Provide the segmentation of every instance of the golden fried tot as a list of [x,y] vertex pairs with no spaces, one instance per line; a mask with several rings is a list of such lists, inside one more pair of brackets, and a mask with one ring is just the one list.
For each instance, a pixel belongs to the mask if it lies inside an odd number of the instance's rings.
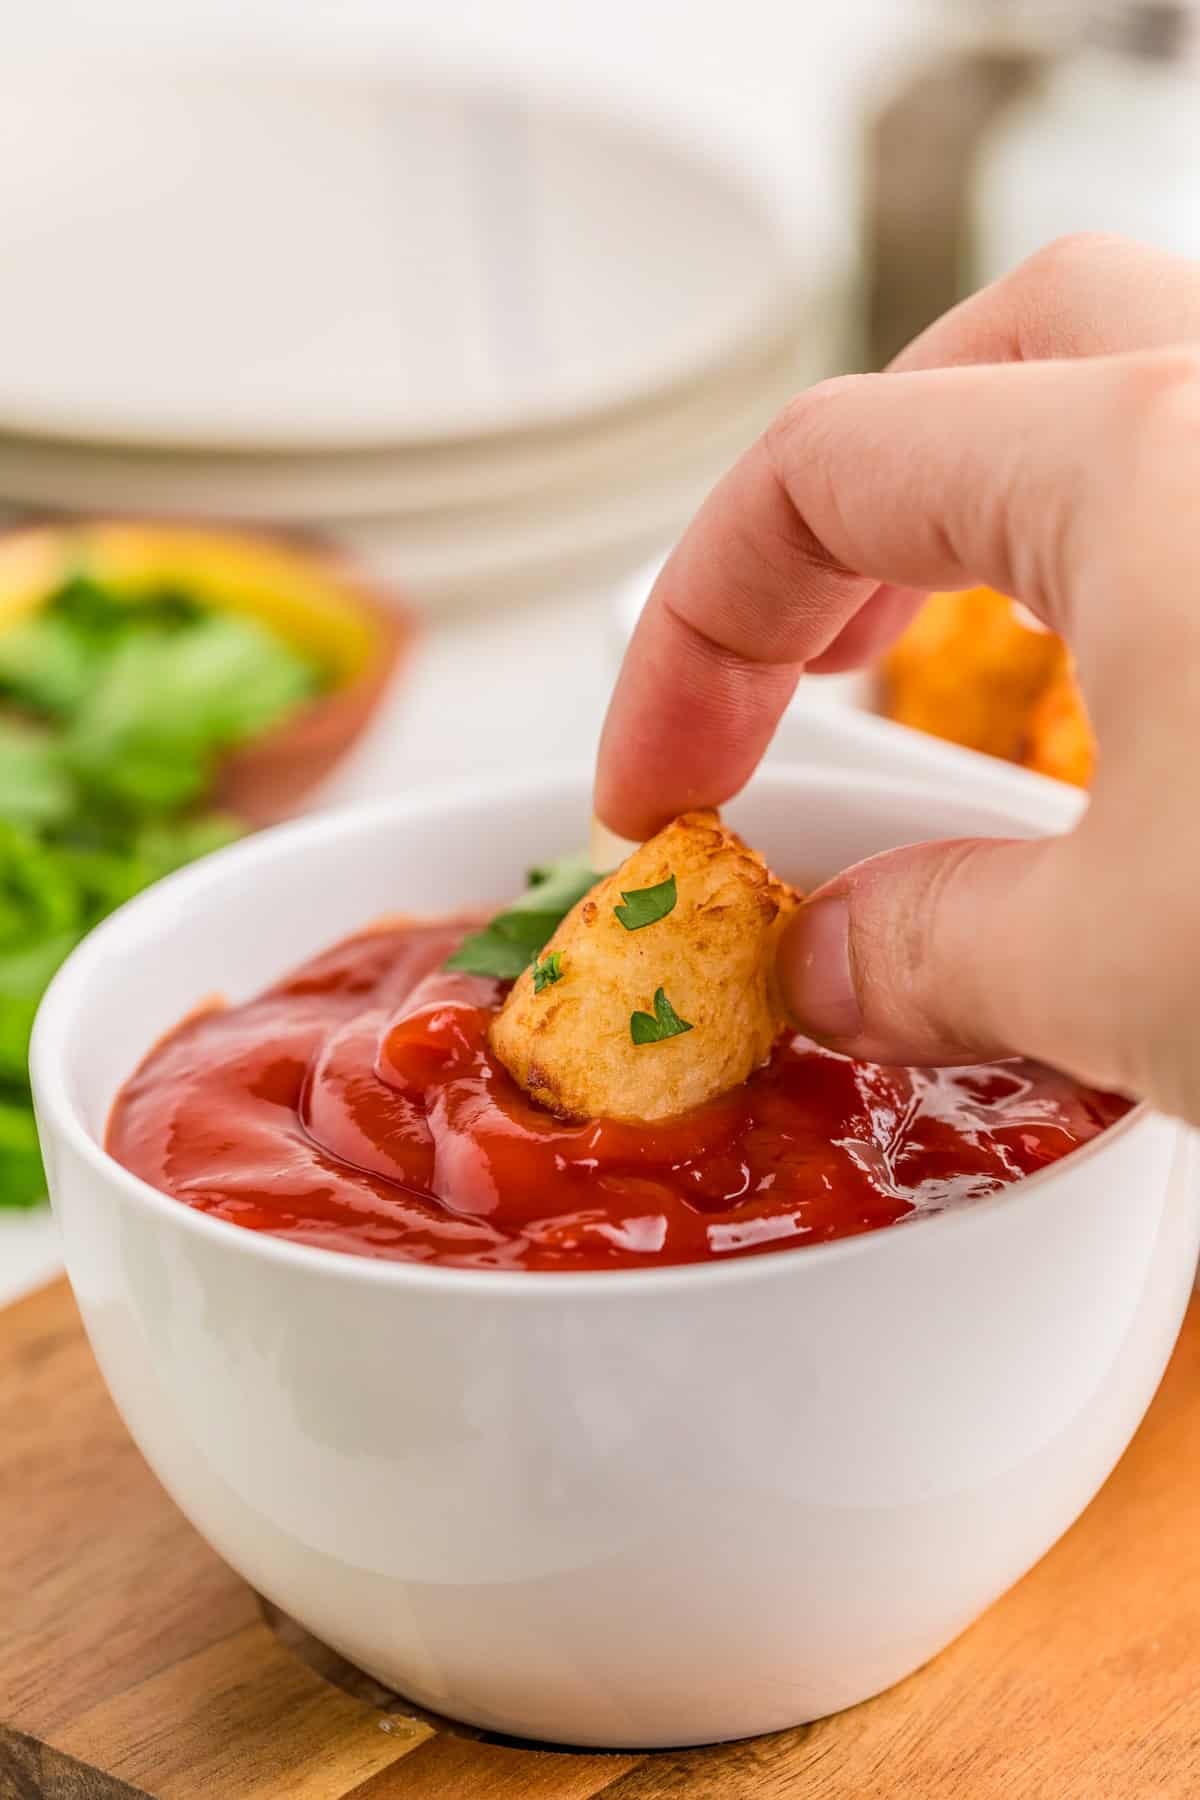
[[1005,596],[986,588],[932,595],[888,655],[883,667],[883,709],[892,719],[936,736],[1008,760],[1021,761],[1031,711],[1049,681],[1060,671],[1063,644]]
[[1068,783],[1085,788],[1090,785],[1095,765],[1095,743],[1088,718],[1069,662],[1064,654],[1063,666],[1039,698],[1029,718],[1026,744],[1021,760],[1025,766]]
[[676,1116],[739,1084],[764,1061],[786,1024],[773,976],[777,939],[801,898],[710,811],[684,814],[635,851],[567,914],[533,966],[520,975],[491,1029],[491,1047],[522,1087],[542,1105],[565,1117],[654,1121]]
[[1080,786],[1088,786],[1094,769],[1095,744],[1066,645],[1008,597],[986,588],[932,595],[882,664],[881,708],[893,719],[936,736],[1005,759]]

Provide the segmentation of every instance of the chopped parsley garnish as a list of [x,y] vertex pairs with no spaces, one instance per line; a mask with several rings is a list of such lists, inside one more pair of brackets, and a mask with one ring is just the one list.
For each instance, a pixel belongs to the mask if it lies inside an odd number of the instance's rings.
[[692,1024],[680,1018],[666,997],[663,987],[659,987],[654,996],[654,1014],[635,1010],[630,1019],[630,1030],[633,1043],[639,1045],[658,1042],[693,1030]]
[[535,994],[539,993],[547,986],[558,982],[561,978],[561,953],[556,951],[546,956],[541,962],[535,962],[532,968],[532,980]]
[[575,855],[530,872],[530,884],[525,893],[498,914],[484,928],[467,936],[458,950],[448,958],[446,966],[463,972],[514,981],[530,963],[535,961],[566,913],[593,888],[597,877],[583,856]]
[[531,961],[531,951],[527,945],[508,937],[495,923],[467,936],[458,949],[447,960],[445,967],[466,973],[514,982]]
[[676,879],[672,873],[661,883],[642,889],[621,893],[624,904],[613,907],[616,917],[626,930],[634,931],[659,921],[671,913],[677,902]]

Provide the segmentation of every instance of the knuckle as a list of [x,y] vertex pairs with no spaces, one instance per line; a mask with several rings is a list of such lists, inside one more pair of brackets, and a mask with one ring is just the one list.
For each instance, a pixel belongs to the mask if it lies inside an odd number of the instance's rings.
[[764,446],[773,466],[786,478],[786,472],[795,465],[798,457],[810,453],[813,445],[829,427],[829,411],[855,386],[865,378],[860,376],[844,375],[829,378],[801,391],[789,400],[768,426],[764,434]]
[[1167,869],[1167,854],[1161,848],[1154,867],[1142,867],[1138,881],[1130,873],[1116,880],[1116,895],[1104,910],[1108,973],[1104,1040],[1112,1046],[1111,1069],[1105,1071],[1112,1087],[1148,1098],[1163,1111],[1200,1122],[1200,1036],[1190,1027],[1200,1008],[1200,938],[1189,893]]
[[1181,346],[1125,359],[1119,375],[1116,398],[1123,428],[1143,438],[1147,432],[1157,441],[1161,438],[1175,439],[1181,433],[1193,434],[1200,423],[1200,346]]
[[[952,907],[957,907],[964,883],[969,883],[972,872],[988,851],[988,845],[976,840],[948,842],[942,854],[930,864],[924,884],[913,894],[899,948],[907,986],[927,1027],[932,1028],[937,1021],[930,1014],[931,996],[924,991],[924,972],[933,965],[939,944],[951,941],[947,917]],[[937,995],[939,1006],[945,1008],[948,996]]]
[[[1060,584],[1062,593],[1084,592],[1094,577],[1109,583],[1113,592],[1126,597],[1121,605],[1090,609],[1073,621],[1070,602],[1060,627],[1068,637],[1086,623],[1087,637],[1076,648],[1121,647],[1127,654],[1148,622],[1130,604],[1135,593],[1153,610],[1157,628],[1176,615],[1180,624],[1191,615],[1184,566],[1191,566],[1191,547],[1174,526],[1187,515],[1200,475],[1200,346],[1182,346],[1110,359],[1097,366],[1100,379],[1088,449],[1079,456],[1074,474],[1079,500],[1062,538]],[[1150,581],[1148,547],[1167,544],[1169,533],[1178,577],[1172,582]]]
[[1149,958],[1148,978],[1137,985],[1137,1007],[1113,1001],[1115,1014],[1108,1043],[1109,1055],[1086,1073],[1099,1085],[1148,1099],[1162,1111],[1200,1124],[1200,1042],[1181,1022],[1192,1017],[1197,999],[1195,979],[1188,979],[1188,971],[1176,971],[1169,983],[1157,977],[1154,963]]
[[856,984],[869,1026],[887,1036],[911,1042],[969,1043],[980,1020],[971,1014],[968,985],[960,979],[946,980],[947,969],[957,966],[962,920],[962,886],[985,847],[978,839],[940,843],[934,856],[924,847],[888,853],[863,866],[868,904],[856,913]]
[[1090,276],[1098,259],[1122,244],[1121,239],[1110,233],[1086,231],[1064,233],[1050,240],[1012,270],[1006,280],[1009,284],[1031,292],[1035,299],[1041,299],[1062,289],[1073,289]]
[[1076,232],[1054,238],[1004,276],[993,291],[1001,318],[1005,320],[1015,353],[1020,360],[1035,360],[1069,353],[1072,344],[1080,341],[1081,323],[1094,311],[1094,299],[1104,264],[1129,258],[1129,244],[1116,237],[1102,233]]

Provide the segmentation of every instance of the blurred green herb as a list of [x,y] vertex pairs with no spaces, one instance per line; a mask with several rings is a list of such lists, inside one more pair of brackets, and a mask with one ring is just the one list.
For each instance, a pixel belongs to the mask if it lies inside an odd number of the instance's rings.
[[240,834],[236,819],[202,810],[222,755],[277,725],[321,687],[321,671],[253,619],[209,609],[168,585],[143,598],[129,599],[78,571],[34,614],[0,631],[0,1205],[26,1206],[42,1198],[44,1185],[29,1092],[27,1065],[30,1030],[41,994],[60,963],[91,926],[146,885]]
[[497,915],[483,929],[467,936],[459,949],[448,960],[446,967],[503,980],[515,980],[537,957],[567,912],[590,891],[597,878],[584,856],[576,855],[530,871],[530,885],[523,894]]
[[31,1105],[21,1100],[0,1100],[0,1202],[11,1207],[31,1207],[44,1198],[45,1184],[37,1134]]

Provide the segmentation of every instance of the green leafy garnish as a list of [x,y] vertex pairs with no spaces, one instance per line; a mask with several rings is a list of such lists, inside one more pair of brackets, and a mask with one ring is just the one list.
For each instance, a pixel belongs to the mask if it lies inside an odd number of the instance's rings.
[[535,962],[532,969],[532,981],[535,994],[539,993],[547,986],[558,982],[561,978],[561,953],[556,951],[546,956],[541,962]]
[[61,747],[46,729],[0,720],[0,809],[4,818],[31,828],[53,828],[68,819],[79,802],[75,785],[64,763]]
[[80,917],[76,888],[54,848],[42,841],[31,831],[7,818],[0,817],[0,951],[24,947],[78,926]]
[[447,968],[503,980],[515,980],[530,963],[534,962],[566,913],[591,890],[597,878],[584,856],[575,855],[530,872],[530,884],[525,893],[498,914],[482,929],[469,935],[447,961]]
[[489,927],[466,936],[460,948],[447,959],[446,967],[466,973],[511,981],[515,980],[531,962],[531,953],[519,943]]
[[692,1024],[680,1018],[666,997],[663,987],[659,987],[654,996],[654,1014],[635,1010],[630,1019],[631,1038],[635,1046],[659,1042],[692,1030]]
[[103,801],[148,815],[172,812],[199,799],[211,786],[218,756],[271,728],[317,690],[314,668],[252,619],[211,615],[187,628],[131,635],[113,649],[70,720],[63,748],[80,785]]
[[[75,930],[44,938],[26,947],[0,951],[0,1103],[14,1095],[23,1096],[27,1087],[27,1067],[30,1037],[35,1014],[43,993],[51,978],[77,942],[80,934]],[[0,1182],[0,1205],[8,1199]]]
[[81,704],[106,660],[123,641],[152,635],[161,638],[208,617],[198,603],[168,587],[135,601],[106,589],[82,571],[68,577],[44,606],[0,632],[0,694],[25,708],[55,718],[67,718]]
[[[559,859],[530,873],[528,887],[492,924],[501,920],[554,918],[556,925],[595,884],[597,877],[582,853]],[[516,927],[527,932],[534,929],[532,925]]]
[[133,841],[133,849],[149,881],[155,881],[197,859],[229,845],[242,835],[243,825],[230,814],[214,812],[189,816],[179,820],[156,821],[140,828]]
[[37,1133],[31,1104],[0,1099],[0,1204],[23,1208],[35,1206],[45,1197],[45,1181]]
[[29,1092],[27,1061],[31,1024],[45,986],[63,959],[92,926],[151,882],[241,834],[238,820],[201,810],[222,755],[279,723],[323,685],[323,671],[253,619],[216,610],[169,586],[139,597],[126,596],[80,571],[69,576],[41,608],[0,631],[0,726],[0,1206],[33,1204],[46,1193]]
[[672,873],[662,883],[642,889],[622,893],[623,904],[614,907],[615,916],[626,930],[634,931],[659,921],[671,913],[677,902],[676,879]]

